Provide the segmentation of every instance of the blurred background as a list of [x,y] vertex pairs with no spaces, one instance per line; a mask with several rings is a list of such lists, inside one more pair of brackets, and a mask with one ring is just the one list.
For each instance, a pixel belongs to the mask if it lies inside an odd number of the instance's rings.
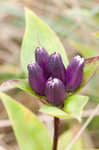
[[[24,34],[25,28],[25,24],[24,7],[27,7],[34,11],[36,14],[48,24],[50,25],[60,38],[63,43],[68,55],[69,60],[78,53],[85,57],[91,57],[99,55],[99,38],[95,36],[95,33],[99,31],[99,0],[57,0],[0,0],[0,84],[9,79],[24,78],[24,75],[21,68],[20,59],[20,54],[22,41]],[[67,130],[68,137],[74,136],[79,130],[82,125],[90,115],[94,108],[99,102],[99,73],[98,69],[97,72],[91,82],[80,92],[90,97],[90,101],[86,107],[84,112],[82,116],[83,118],[81,124],[77,121],[73,120],[61,120],[60,131],[60,135],[64,137],[63,133]],[[1,102],[0,103],[0,150],[13,150],[11,149],[19,150],[17,143],[5,110]],[[82,146],[92,150],[92,148],[99,148],[99,118],[98,113],[91,122],[73,150],[80,150]],[[52,125],[53,119],[50,117],[38,113],[39,103],[38,101],[33,101],[31,97],[27,94],[17,89],[16,89],[9,92],[9,94],[15,98],[37,114],[42,121],[48,126],[49,130],[52,130]],[[45,123],[49,120],[49,124]]]

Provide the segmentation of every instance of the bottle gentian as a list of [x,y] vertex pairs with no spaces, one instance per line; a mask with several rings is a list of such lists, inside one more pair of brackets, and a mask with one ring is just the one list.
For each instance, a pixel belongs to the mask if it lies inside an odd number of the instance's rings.
[[50,103],[56,106],[61,106],[63,103],[66,97],[66,92],[65,87],[61,80],[56,78],[49,78],[46,84],[45,92],[45,96],[46,96],[49,102]]
[[74,57],[68,66],[67,69],[66,83],[66,87],[67,91],[73,92],[75,90],[80,86],[83,80],[83,74],[84,62],[84,58],[82,58],[78,55]]
[[40,47],[37,47],[35,51],[35,55],[36,63],[32,63],[28,65],[28,71],[29,75],[28,80],[29,78],[29,83],[31,87],[34,91],[40,95],[46,96],[49,103],[56,106],[62,106],[66,97],[66,93],[68,92],[72,92],[78,88],[81,84],[83,80],[83,74],[84,62],[84,58],[82,58],[79,56],[75,56],[70,63],[67,68],[66,70],[65,67],[62,61],[61,55],[60,54],[55,52],[49,56],[47,52],[43,47],[39,46]]
[[35,59],[36,61],[40,66],[43,70],[46,77],[48,77],[47,75],[46,68],[47,70],[46,66],[48,64],[49,56],[49,55],[45,49],[46,48],[41,47],[43,46],[38,46],[35,50]]
[[46,82],[46,78],[45,80],[44,74],[42,69],[39,65],[38,63],[33,63],[32,61],[31,65],[30,63],[27,68],[28,68],[29,75],[28,79],[29,77],[29,83],[31,87],[34,91],[40,95],[44,95],[45,88]]
[[64,65],[62,61],[61,55],[60,54],[55,52],[55,54],[54,52],[51,56],[50,54],[49,60],[47,66],[47,71],[49,75],[50,76],[54,78],[58,78],[59,79],[65,84],[66,84],[66,70]]

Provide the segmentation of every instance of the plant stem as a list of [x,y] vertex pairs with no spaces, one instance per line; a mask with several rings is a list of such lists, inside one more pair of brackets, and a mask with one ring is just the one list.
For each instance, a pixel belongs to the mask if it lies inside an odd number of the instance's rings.
[[57,145],[58,141],[59,129],[58,131],[59,125],[59,118],[55,117],[54,118],[54,137],[53,146],[53,150],[57,150]]

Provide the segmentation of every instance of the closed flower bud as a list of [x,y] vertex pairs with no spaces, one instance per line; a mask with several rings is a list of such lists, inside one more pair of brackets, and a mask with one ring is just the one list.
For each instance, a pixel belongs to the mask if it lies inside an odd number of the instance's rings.
[[43,72],[42,68],[36,63],[33,63],[29,64],[27,68],[28,68],[28,72],[29,74],[28,79],[29,77],[29,83],[31,87],[34,91],[40,95],[44,95],[44,92],[46,83]]
[[66,97],[66,94],[65,87],[61,80],[60,80],[56,78],[53,79],[51,78],[50,77],[46,84],[45,95],[47,98],[49,103],[56,106],[62,106],[63,103]]
[[83,80],[83,75],[84,77],[83,73],[84,65],[84,58],[82,58],[78,55],[74,57],[70,63],[67,68],[67,73],[66,80],[67,78],[66,83],[66,87],[67,91],[73,92],[75,90],[80,86]]
[[36,61],[40,66],[43,70],[46,75],[46,66],[48,62],[49,58],[49,56],[47,52],[43,47],[40,46],[36,48],[35,53],[35,57]]
[[47,67],[47,71],[49,75],[50,76],[54,78],[57,78],[61,80],[65,85],[66,83],[66,71],[64,65],[62,61],[61,55],[60,54],[55,52],[56,53],[54,53],[51,55],[50,56]]

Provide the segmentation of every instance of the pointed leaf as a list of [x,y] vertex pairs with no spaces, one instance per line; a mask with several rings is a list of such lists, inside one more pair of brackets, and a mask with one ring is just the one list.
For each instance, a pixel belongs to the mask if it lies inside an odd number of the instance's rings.
[[[12,98],[1,92],[0,93],[0,97],[2,100],[5,106],[7,111],[13,127],[16,137],[20,146],[21,150],[52,150],[52,145],[51,140],[48,134],[48,132],[45,126],[40,122],[36,116],[21,104],[12,99]],[[44,142],[45,140],[46,138],[46,142]]]
[[28,64],[32,61],[34,61],[34,53],[35,49],[38,45],[38,39],[40,40],[40,44],[44,47],[45,47],[49,54],[53,53],[54,51],[59,52],[61,53],[63,60],[64,63],[67,67],[68,61],[64,48],[62,44],[56,35],[51,29],[48,25],[47,25],[31,11],[29,9],[25,9],[26,19],[26,29],[23,42],[22,46],[21,57],[22,66],[25,72],[27,73],[27,64]]
[[11,80],[13,81],[9,83],[11,84],[22,90],[27,92],[29,94],[36,98],[37,98],[44,103],[48,104],[46,103],[48,103],[45,97],[44,96],[40,96],[31,89],[31,87],[30,87],[27,79],[24,79],[20,80],[14,80],[16,81]]
[[53,116],[60,118],[68,118],[71,116],[67,115],[69,114],[60,109],[54,106],[48,105],[43,105],[40,109],[39,111],[47,114]]
[[81,120],[81,116],[84,106],[87,104],[89,97],[85,96],[77,95],[73,95],[68,97],[67,96],[67,100],[66,98],[64,105],[64,109],[63,107],[64,111],[67,111],[65,112],[70,113],[68,114],[74,118],[78,119],[80,121]]
[[[13,80],[8,82],[10,82],[10,86],[12,86],[12,85],[22,90],[27,92],[27,93],[32,95],[32,96],[37,98],[42,102],[45,104],[47,104],[40,108],[40,112],[41,112],[54,116],[61,118],[75,118],[80,120],[81,116],[81,112],[84,106],[87,103],[88,99],[87,101],[88,96],[86,99],[86,96],[83,96],[75,95],[67,97],[65,101],[63,110],[54,106],[50,105],[49,106],[46,98],[47,97],[37,95],[30,87],[27,80],[23,80],[24,79],[20,80]],[[3,85],[6,85],[4,86],[9,85],[7,81],[7,85],[6,83]],[[5,89],[3,86],[1,86],[2,88],[0,88],[2,90],[3,87]],[[78,100],[75,100],[76,99]]]

